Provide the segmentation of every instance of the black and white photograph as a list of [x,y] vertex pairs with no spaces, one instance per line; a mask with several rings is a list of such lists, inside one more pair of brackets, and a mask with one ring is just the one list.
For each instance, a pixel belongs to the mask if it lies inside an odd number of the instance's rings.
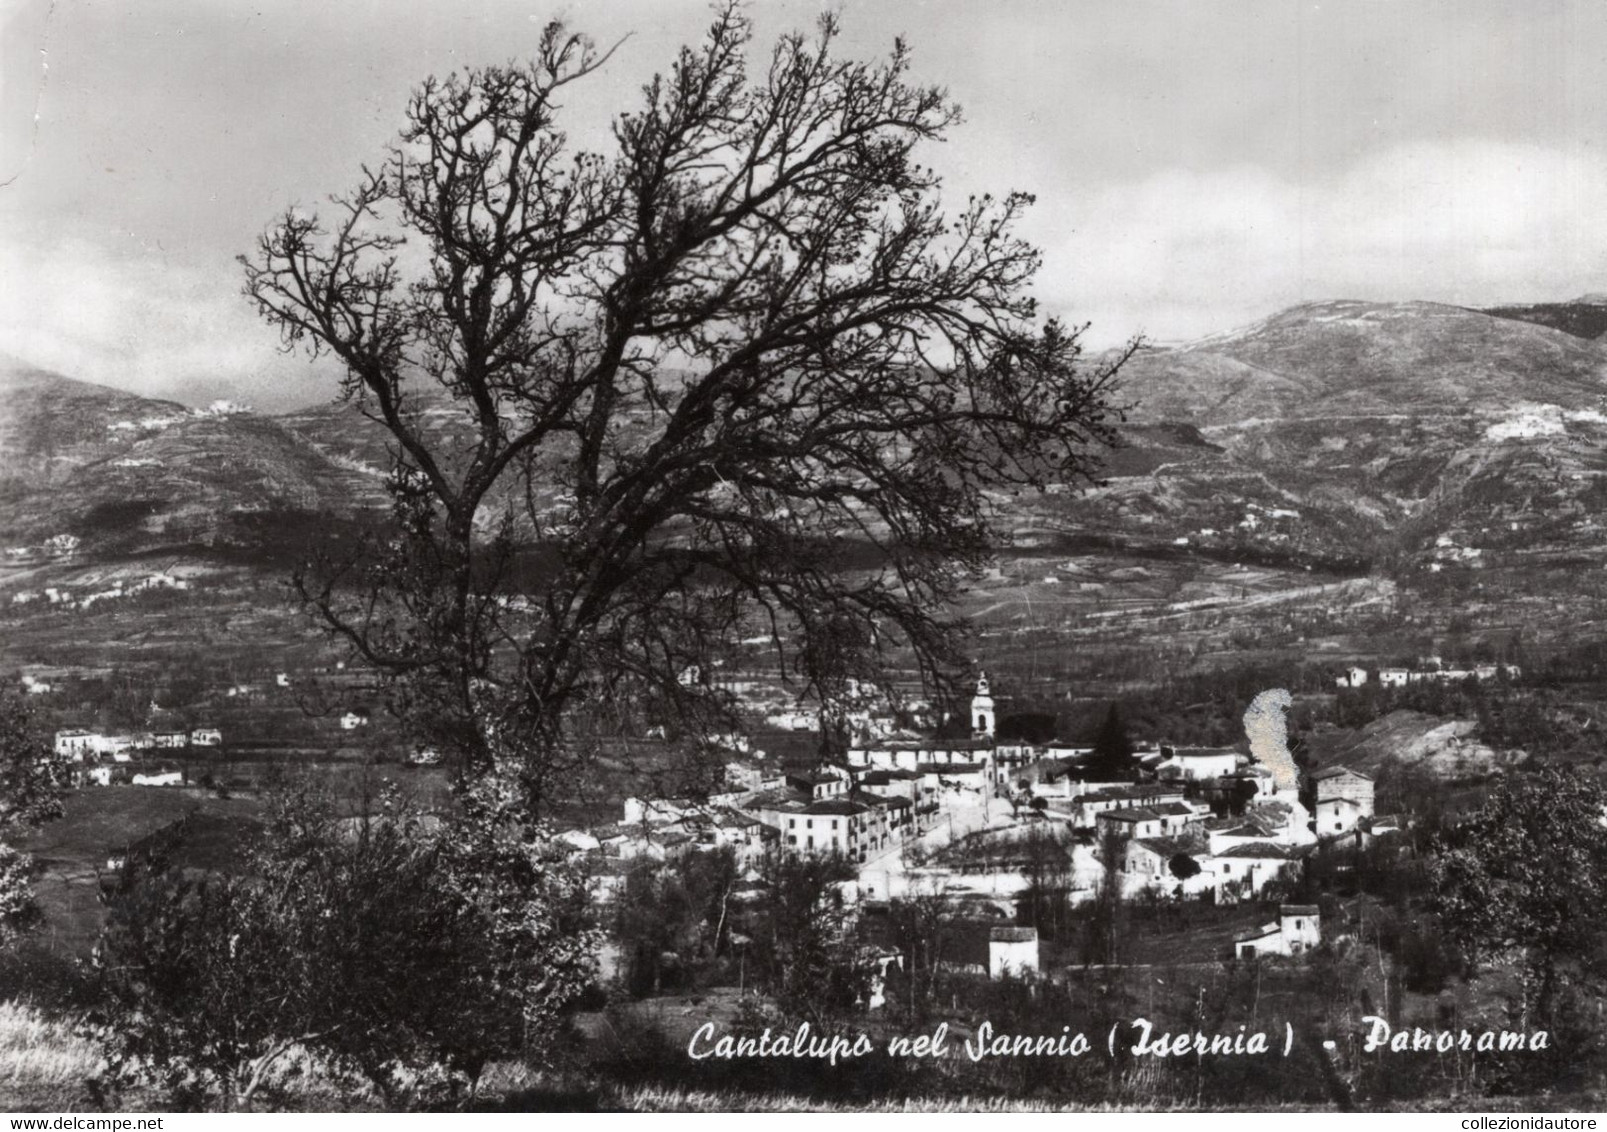
[[935,1113],[1596,1113],[1607,1102],[1607,7],[1581,0],[919,0],[0,0],[0,1109],[61,1130],[64,1114],[132,1114],[118,1132],[163,1128],[155,1114],[678,1112]]

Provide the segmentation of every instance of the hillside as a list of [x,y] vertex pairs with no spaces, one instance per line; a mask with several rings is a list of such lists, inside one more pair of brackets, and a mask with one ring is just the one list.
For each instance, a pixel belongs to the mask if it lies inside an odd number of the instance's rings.
[[1607,469],[1607,347],[1547,327],[1438,304],[1333,302],[1295,307],[1247,328],[1174,348],[1144,351],[1123,373],[1122,391],[1137,422],[1187,422],[1221,454],[1211,466],[1198,460],[1158,468],[1123,490],[1170,515],[1174,539],[1222,529],[1227,522],[1249,523],[1263,541],[1276,537],[1277,524],[1265,522],[1268,510],[1297,511],[1307,543],[1321,547],[1337,540],[1361,547],[1375,564],[1405,554],[1423,565],[1473,550],[1486,553],[1520,541],[1525,554],[1554,547],[1597,554],[1602,543],[1589,528],[1558,526],[1596,510],[1598,477]]
[[[1530,320],[1437,304],[1340,301],[1296,306],[1248,327],[1173,347],[1143,349],[1123,371],[1118,398],[1131,408],[1097,486],[1000,497],[994,502],[1012,541],[996,576],[979,580],[965,604],[992,649],[1036,656],[1038,634],[1088,645],[1090,672],[1119,670],[1104,661],[1121,631],[1143,635],[1134,653],[1167,649],[1196,663],[1245,650],[1252,640],[1310,653],[1315,630],[1337,655],[1367,655],[1384,627],[1432,639],[1457,624],[1494,641],[1550,624],[1589,634],[1607,585],[1607,437],[1607,344]],[[22,587],[102,585],[111,564],[161,558],[168,568],[223,558],[277,579],[310,541],[354,529],[384,515],[388,436],[351,405],[329,403],[282,415],[200,412],[8,362],[0,365],[1,524],[8,549],[0,570],[0,604]],[[462,426],[449,405],[423,402],[422,425],[442,441]]]
[[0,523],[13,565],[63,558],[65,546],[77,563],[160,554],[202,554],[222,548],[257,551],[282,538],[294,515],[319,521],[349,520],[385,504],[377,470],[315,445],[277,419],[235,409],[194,410],[174,402],[153,400],[0,360],[0,468]]
[[1428,771],[1441,778],[1475,777],[1513,764],[1520,752],[1497,752],[1479,739],[1475,722],[1463,719],[1445,719],[1409,710],[1395,710],[1355,731],[1335,731],[1319,738],[1316,766],[1347,766],[1377,777],[1381,773],[1399,769]]
[[1598,339],[1607,334],[1607,296],[1594,294],[1581,297],[1568,302],[1502,306],[1483,309],[1482,313],[1547,326],[1581,338]]
[[145,398],[103,385],[73,380],[0,353],[0,485],[8,492],[65,481],[84,465],[106,458],[127,446],[136,436],[189,416],[190,410],[175,402]]

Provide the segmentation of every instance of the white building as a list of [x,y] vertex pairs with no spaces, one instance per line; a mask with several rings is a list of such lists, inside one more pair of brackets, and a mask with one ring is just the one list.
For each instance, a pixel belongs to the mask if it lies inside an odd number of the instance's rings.
[[848,772],[837,766],[824,765],[813,771],[802,773],[790,773],[783,776],[784,785],[807,795],[815,801],[848,795],[854,783]]
[[849,767],[914,770],[929,765],[940,766],[983,763],[990,761],[993,748],[992,740],[889,739],[850,746],[847,753]]
[[221,746],[222,741],[221,731],[215,728],[198,728],[191,731],[189,737],[191,745],[201,747],[212,747]]
[[1008,976],[1020,977],[1034,975],[1039,971],[1039,944],[1037,930],[1032,927],[992,927],[989,934],[989,972],[991,978],[998,979]]
[[1156,783],[1143,785],[1123,784],[1112,786],[1100,786],[1085,793],[1078,793],[1073,797],[1070,812],[1071,822],[1075,827],[1095,827],[1100,814],[1122,809],[1151,807],[1184,801],[1185,791],[1181,785]]
[[1185,780],[1196,781],[1228,775],[1237,769],[1239,756],[1233,750],[1210,748],[1163,748],[1163,757],[1156,768],[1161,777],[1180,777]]
[[1316,905],[1280,905],[1278,920],[1241,935],[1235,940],[1235,958],[1253,958],[1260,955],[1296,955],[1313,949],[1320,944],[1320,912]]
[[764,721],[768,726],[790,731],[818,732],[820,726],[818,712],[799,710],[789,710],[767,716]]
[[656,825],[666,825],[680,821],[696,809],[694,804],[655,798],[644,798],[632,796],[623,801],[623,824],[627,826]]
[[797,852],[809,854],[838,854],[851,861],[864,862],[871,855],[888,848],[892,840],[887,809],[844,798],[790,804],[773,812],[765,811],[764,820],[780,829],[782,845]]
[[1374,816],[1374,782],[1370,776],[1346,767],[1336,766],[1312,774],[1316,804],[1315,825],[1319,838],[1347,832],[1353,829],[1364,819]]
[[1140,806],[1115,808],[1096,815],[1095,824],[1102,836],[1109,829],[1131,838],[1146,838],[1172,836],[1182,832],[1188,825],[1201,819],[1204,813],[1185,801],[1176,801]]
[[1353,798],[1335,797],[1318,801],[1315,819],[1317,833],[1321,839],[1343,834],[1356,828],[1367,815],[1362,812],[1362,808]]
[[135,773],[131,779],[134,786],[183,786],[183,774],[179,771],[162,771],[153,773]]
[[1251,898],[1292,866],[1294,862],[1288,849],[1270,842],[1252,842],[1224,848],[1202,863],[1214,878],[1220,899]]
[[63,729],[54,733],[54,749],[57,756],[82,761],[89,755],[101,753],[105,737],[100,734],[81,729]]
[[366,727],[369,723],[369,714],[365,711],[351,710],[340,716],[340,725],[343,730],[352,730],[362,727]]
[[1356,688],[1365,685],[1368,681],[1368,675],[1367,670],[1356,666],[1351,666],[1335,680],[1339,688]]

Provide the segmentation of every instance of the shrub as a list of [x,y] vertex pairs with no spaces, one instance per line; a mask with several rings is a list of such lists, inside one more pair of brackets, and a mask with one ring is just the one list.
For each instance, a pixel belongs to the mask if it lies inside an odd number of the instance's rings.
[[186,1104],[249,1105],[288,1053],[302,1046],[342,1075],[364,1077],[391,1108],[471,1095],[485,1065],[494,1057],[535,1052],[588,982],[596,938],[585,919],[585,888],[557,860],[546,857],[540,831],[520,829],[492,797],[470,797],[461,816],[432,829],[388,795],[377,816],[342,821],[304,792],[280,799],[265,839],[244,875],[197,874],[169,868],[135,880],[117,901],[97,955],[107,1002],[102,1019],[115,1075],[156,1080]]

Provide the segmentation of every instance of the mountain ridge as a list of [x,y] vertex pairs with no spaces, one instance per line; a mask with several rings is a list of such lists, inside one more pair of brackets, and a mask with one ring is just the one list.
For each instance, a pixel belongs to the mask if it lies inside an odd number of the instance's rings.
[[[1587,527],[1556,535],[1556,515],[1589,514],[1607,471],[1607,345],[1537,323],[1441,303],[1336,300],[1292,306],[1246,326],[1175,346],[1145,348],[1122,370],[1115,399],[1134,403],[1098,485],[1085,492],[1061,489],[1004,503],[1003,521],[1026,546],[1093,545],[1172,554],[1281,560],[1353,570],[1464,567],[1488,550],[1487,565],[1523,530],[1545,530],[1571,553],[1607,554]],[[209,412],[75,380],[21,363],[0,363],[0,383],[14,391],[0,425],[0,520],[11,542],[27,546],[69,530],[89,554],[124,555],[249,544],[264,514],[352,522],[383,514],[387,435],[350,405],[332,401],[280,413]],[[431,429],[453,429],[450,413],[429,414]],[[1501,538],[1475,518],[1501,513]]]

